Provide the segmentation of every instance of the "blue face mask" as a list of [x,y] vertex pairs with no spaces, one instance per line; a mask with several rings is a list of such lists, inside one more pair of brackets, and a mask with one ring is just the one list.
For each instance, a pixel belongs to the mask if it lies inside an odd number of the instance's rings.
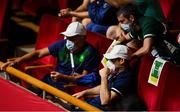
[[120,24],[121,27],[124,31],[129,32],[130,32],[130,28],[131,29],[129,24]]
[[69,40],[68,41],[67,39],[66,44],[67,49],[71,50],[71,51],[75,49],[76,47],[75,48],[75,43]]

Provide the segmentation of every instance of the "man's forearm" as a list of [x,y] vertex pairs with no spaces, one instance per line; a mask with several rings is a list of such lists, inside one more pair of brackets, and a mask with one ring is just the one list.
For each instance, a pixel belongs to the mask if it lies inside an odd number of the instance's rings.
[[79,75],[81,74],[77,75],[69,75],[61,74],[60,77],[60,79],[62,79],[66,80],[70,82],[76,82],[77,79],[83,77],[85,75]]
[[147,37],[149,38],[145,38],[143,42],[143,46],[132,55],[132,57],[136,57],[135,56],[139,57],[147,54],[151,52],[152,44],[153,46],[153,41],[152,37]]
[[108,82],[107,77],[102,77],[104,78],[101,78],[100,93],[101,104],[104,105],[108,104],[109,101],[111,97],[110,95],[110,91],[108,89]]
[[16,59],[15,61],[16,63],[20,63],[29,61],[34,60],[40,58],[37,53],[36,51],[29,53],[23,56]]
[[93,88],[85,90],[86,91],[86,95],[99,95],[100,90],[100,86],[100,85]]
[[70,11],[70,15],[75,17],[84,18],[88,18],[89,16],[87,11],[81,12]]
[[140,57],[149,53],[149,51],[143,48],[141,48],[135,52],[132,56],[133,57]]

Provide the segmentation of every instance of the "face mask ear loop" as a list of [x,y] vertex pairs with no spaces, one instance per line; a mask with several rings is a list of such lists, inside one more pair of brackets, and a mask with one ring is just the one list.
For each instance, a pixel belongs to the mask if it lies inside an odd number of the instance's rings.
[[68,39],[66,38],[68,37],[64,36],[64,40]]

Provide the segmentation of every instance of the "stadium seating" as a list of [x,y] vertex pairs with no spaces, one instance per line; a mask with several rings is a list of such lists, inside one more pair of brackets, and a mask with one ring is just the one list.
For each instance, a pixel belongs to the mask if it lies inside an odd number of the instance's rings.
[[[59,40],[65,38],[61,35],[58,34],[63,31],[64,31],[67,25],[62,22],[60,18],[54,16],[48,15],[44,15],[41,20],[39,33],[38,34],[36,43],[35,48],[37,50],[46,47],[51,44]],[[47,64],[51,66],[51,65],[55,65],[56,61],[56,59],[55,58],[51,56],[47,56],[47,57],[42,58],[38,60],[27,63],[22,64],[20,68],[21,70],[29,73],[35,75],[33,76],[41,80],[48,72],[49,74],[49,69],[46,70],[44,66],[42,69],[42,66],[38,68],[39,67],[35,67],[37,69],[34,69],[34,65],[35,66],[43,65],[47,65]]]
[[[58,34],[61,32],[66,30],[67,24],[63,22],[64,21],[60,18],[56,16],[48,15],[44,15],[42,18],[40,25],[40,29],[38,35],[35,48],[36,50],[39,49],[46,47],[52,43],[58,40],[63,39],[63,36]],[[45,57],[36,61],[30,62],[25,63],[21,65],[20,69],[23,71],[28,72],[28,74],[33,74],[33,76],[40,80],[44,78],[43,77],[49,73],[53,66],[51,66],[56,64],[56,60],[55,58],[51,56],[46,56],[48,57]],[[99,53],[101,58],[102,58],[103,54],[104,54],[111,43],[112,41],[102,36],[103,35],[96,34],[92,32],[88,32],[87,35],[87,42],[88,42],[97,49]],[[26,86],[24,83],[22,84],[25,86]],[[102,67],[102,66],[103,65],[99,66]],[[42,65],[44,66],[41,66]]]
[[149,83],[148,84],[148,80],[152,64],[154,60],[154,58],[149,56],[144,56],[141,60],[140,69],[139,67],[138,84],[138,91],[139,95],[141,98],[145,103],[148,111],[160,111],[167,110],[165,111],[177,110],[175,111],[180,110],[180,88],[176,85],[179,85],[180,83],[179,72],[180,74],[180,66],[175,65],[169,62],[166,62],[161,73],[161,74],[158,86],[157,87]]

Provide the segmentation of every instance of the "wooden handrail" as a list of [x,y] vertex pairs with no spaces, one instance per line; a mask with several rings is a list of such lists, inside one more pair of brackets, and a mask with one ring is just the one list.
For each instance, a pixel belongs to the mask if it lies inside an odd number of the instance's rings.
[[[35,78],[34,78],[31,76],[16,69],[12,67],[7,67],[5,71],[8,73],[13,75],[31,84],[35,86],[52,94],[72,104],[79,107],[84,110],[87,111],[97,111],[97,112],[101,111],[101,110],[91,105],[76,98],[66,93],[51,86]],[[0,66],[2,66],[3,62],[0,61]]]

